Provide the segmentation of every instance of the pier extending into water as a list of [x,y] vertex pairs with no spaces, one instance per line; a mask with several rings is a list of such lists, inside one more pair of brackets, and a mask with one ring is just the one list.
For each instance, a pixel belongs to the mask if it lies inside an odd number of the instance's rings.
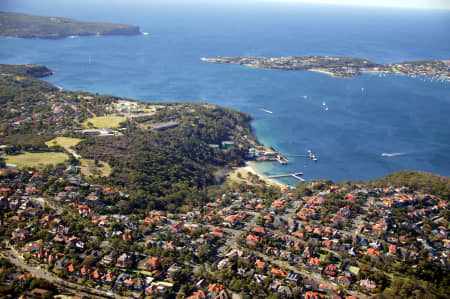
[[279,178],[288,177],[292,177],[300,181],[304,182],[305,180],[299,176],[302,176],[303,174],[302,172],[298,172],[296,173],[284,174],[278,175],[268,176],[268,178]]
[[286,154],[283,156],[290,157],[305,157],[310,158],[315,162],[319,161],[318,160],[317,156],[310,150],[307,150],[307,154]]

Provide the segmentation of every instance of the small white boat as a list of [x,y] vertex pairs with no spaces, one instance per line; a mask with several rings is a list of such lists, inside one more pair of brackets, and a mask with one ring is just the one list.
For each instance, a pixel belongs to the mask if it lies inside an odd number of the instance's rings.
[[269,110],[265,109],[261,109],[265,112],[271,114],[273,114],[273,112]]
[[149,34],[150,33],[146,32],[141,33],[146,36],[149,35]]
[[322,104],[324,106],[326,106],[326,104],[324,100]]
[[325,111],[328,111],[328,107],[327,108],[326,106]]
[[399,152],[397,153],[382,153],[381,156],[384,157],[389,157],[402,156],[407,154],[405,153],[403,153]]

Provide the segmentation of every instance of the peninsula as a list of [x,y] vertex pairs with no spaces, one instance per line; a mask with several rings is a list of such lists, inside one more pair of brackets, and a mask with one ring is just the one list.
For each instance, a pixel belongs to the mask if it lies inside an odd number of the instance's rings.
[[228,57],[202,58],[201,60],[206,62],[243,65],[256,68],[284,70],[302,70],[322,72],[338,78],[352,78],[363,72],[374,72],[395,73],[412,76],[428,76],[447,80],[450,79],[450,60],[430,60],[384,64],[378,64],[365,59],[346,57],[324,56],[318,56],[298,57],[294,56],[274,58],[256,57],[247,57],[240,56],[236,57]]
[[53,74],[51,70],[44,66],[36,65],[32,64],[24,65],[14,65],[0,64],[0,73],[3,74],[7,74],[19,76],[27,76],[31,77],[38,78],[49,76]]
[[0,36],[20,38],[31,38],[58,39],[73,36],[106,35],[135,35],[140,34],[140,30],[138,26],[131,25],[89,22],[80,21],[68,18],[40,16],[36,15],[16,13],[6,12],[0,12]]

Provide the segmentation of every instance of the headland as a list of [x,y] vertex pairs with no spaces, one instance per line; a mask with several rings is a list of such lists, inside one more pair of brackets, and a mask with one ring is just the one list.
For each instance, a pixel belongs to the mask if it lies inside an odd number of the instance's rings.
[[257,57],[249,57],[239,56],[237,57],[226,57],[204,58],[200,59],[207,62],[227,64],[237,64],[256,68],[282,70],[303,70],[321,72],[337,78],[352,78],[364,72],[396,73],[411,76],[426,76],[449,80],[450,78],[450,60],[428,60],[396,63],[384,64],[378,64],[366,59],[348,57],[326,56],[315,56],[299,57],[293,56],[273,58]]
[[59,39],[72,36],[107,35],[136,35],[140,34],[140,30],[138,26],[131,25],[117,24],[80,21],[68,18],[42,16],[18,13],[4,12],[0,12],[0,36],[19,38],[30,38]]

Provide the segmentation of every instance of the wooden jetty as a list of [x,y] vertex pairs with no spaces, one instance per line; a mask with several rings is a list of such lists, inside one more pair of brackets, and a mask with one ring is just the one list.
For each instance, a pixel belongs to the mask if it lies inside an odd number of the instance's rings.
[[299,176],[302,176],[303,174],[302,172],[298,172],[296,173],[284,174],[278,175],[268,176],[268,178],[279,178],[288,177],[292,177],[300,181],[304,182],[305,180]]
[[311,159],[315,162],[319,161],[318,160],[317,156],[313,153],[312,152],[311,150],[307,150],[307,154],[303,155],[304,154],[286,154],[283,156],[290,157],[306,157]]

